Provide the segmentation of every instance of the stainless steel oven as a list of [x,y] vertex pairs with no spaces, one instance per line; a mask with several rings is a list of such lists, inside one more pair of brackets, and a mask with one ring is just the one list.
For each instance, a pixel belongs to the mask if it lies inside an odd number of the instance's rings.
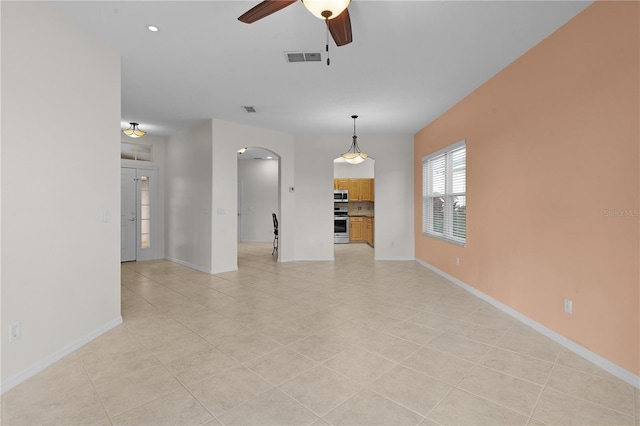
[[349,236],[350,226],[349,222],[348,209],[347,207],[337,206],[339,207],[334,207],[334,244],[344,244],[349,243]]

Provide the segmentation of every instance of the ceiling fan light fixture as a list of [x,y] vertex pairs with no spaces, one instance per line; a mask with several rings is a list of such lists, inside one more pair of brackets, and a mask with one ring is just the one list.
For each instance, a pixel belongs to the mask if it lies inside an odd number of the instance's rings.
[[361,152],[357,142],[356,128],[355,121],[358,117],[356,114],[350,117],[352,117],[354,121],[354,133],[352,139],[352,143],[348,151],[342,154],[341,157],[347,162],[351,164],[358,164],[364,161],[368,158],[368,154]]
[[147,133],[138,128],[139,124],[140,123],[131,122],[129,128],[125,130],[123,130],[123,133],[128,136],[134,138],[138,138],[143,136]]
[[351,0],[302,0],[303,3],[307,10],[320,19],[324,20],[328,19],[330,20],[339,16],[348,6]]

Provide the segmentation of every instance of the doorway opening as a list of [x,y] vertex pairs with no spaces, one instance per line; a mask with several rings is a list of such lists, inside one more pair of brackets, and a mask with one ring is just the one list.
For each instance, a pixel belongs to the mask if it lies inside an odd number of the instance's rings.
[[373,259],[375,250],[375,160],[370,157],[358,164],[350,164],[340,157],[333,160],[334,180],[334,203],[333,207],[334,233],[334,259],[346,251],[357,250],[362,253],[369,254]]
[[[274,228],[273,213],[280,219],[280,155],[268,149],[260,147],[247,147],[238,151],[238,175],[237,228],[238,245],[248,246],[254,245],[259,252],[268,242],[270,249],[264,252],[277,260],[277,251],[273,250],[274,238]],[[238,259],[239,269],[243,263],[240,255]],[[246,248],[237,252],[247,252]]]

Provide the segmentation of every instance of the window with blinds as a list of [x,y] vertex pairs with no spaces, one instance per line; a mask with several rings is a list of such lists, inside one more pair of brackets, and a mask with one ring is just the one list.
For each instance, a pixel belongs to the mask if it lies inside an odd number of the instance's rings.
[[458,244],[466,245],[466,144],[463,140],[423,158],[423,180],[422,184],[423,202],[422,224],[423,228],[423,234],[442,239]]

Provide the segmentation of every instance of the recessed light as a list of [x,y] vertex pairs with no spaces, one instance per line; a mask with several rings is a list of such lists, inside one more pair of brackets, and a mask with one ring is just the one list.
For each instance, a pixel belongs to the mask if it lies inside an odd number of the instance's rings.
[[147,29],[152,32],[157,32],[159,31],[159,27],[153,25],[149,25],[148,24]]
[[273,159],[273,157],[272,156],[268,156],[268,157],[265,158],[269,160]]

